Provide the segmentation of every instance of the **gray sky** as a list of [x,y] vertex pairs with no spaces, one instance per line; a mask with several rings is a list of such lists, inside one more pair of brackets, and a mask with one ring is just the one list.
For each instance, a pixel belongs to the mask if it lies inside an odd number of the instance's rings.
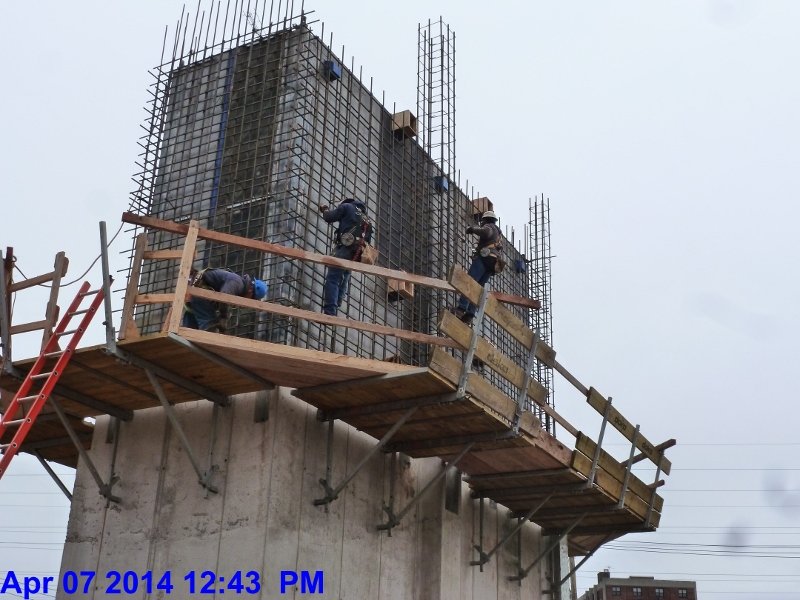
[[[456,164],[473,189],[492,198],[504,224],[522,231],[529,196],[544,193],[551,199],[553,259],[554,343],[560,361],[584,383],[597,387],[655,443],[675,436],[680,445],[669,453],[675,468],[665,490],[665,513],[659,533],[626,537],[599,552],[579,573],[579,592],[594,583],[596,570],[697,580],[702,598],[800,598],[800,465],[797,429],[800,413],[793,397],[799,330],[796,234],[800,163],[799,2],[790,1],[691,0],[666,2],[494,2],[489,6],[459,2],[336,2],[305,3],[334,35],[333,48],[355,62],[398,109],[415,108],[417,22],[442,16],[456,32]],[[159,60],[165,25],[177,22],[182,4],[167,0],[43,2],[0,4],[0,49],[4,57],[2,173],[3,189],[0,246],[14,245],[21,268],[31,275],[50,270],[55,252],[67,250],[72,278],[81,274],[98,253],[97,222],[105,219],[112,235],[129,201],[151,69]],[[34,461],[20,458],[0,485],[0,570],[57,571],[66,523],[66,501]],[[594,437],[601,422],[562,378],[556,380],[558,410]],[[15,314],[35,320],[44,305],[33,296],[18,299]],[[36,353],[32,341],[17,346],[17,358]],[[130,243],[123,232],[113,248],[122,252]],[[729,556],[738,551],[760,556]]]

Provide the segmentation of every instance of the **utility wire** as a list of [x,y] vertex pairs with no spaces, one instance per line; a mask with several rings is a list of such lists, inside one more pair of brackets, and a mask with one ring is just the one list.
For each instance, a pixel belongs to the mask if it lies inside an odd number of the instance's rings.
[[[91,270],[102,256],[102,251],[92,262],[86,270],[78,277],[72,281],[60,285],[61,288],[67,287],[81,281]],[[112,244],[122,230],[124,224],[122,222],[119,228],[111,239],[106,245],[106,249],[110,248]],[[15,260],[14,267],[26,280],[29,277],[20,269]],[[41,283],[37,286],[48,288],[52,288],[52,284]]]

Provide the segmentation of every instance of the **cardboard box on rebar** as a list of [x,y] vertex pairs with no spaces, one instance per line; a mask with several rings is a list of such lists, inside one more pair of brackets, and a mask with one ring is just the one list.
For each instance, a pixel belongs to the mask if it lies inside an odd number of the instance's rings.
[[415,137],[417,134],[417,118],[410,110],[394,113],[392,123],[392,129],[395,134],[404,137]]
[[387,279],[387,288],[388,292],[387,297],[390,301],[396,301],[402,298],[412,299],[414,296],[414,284],[409,282],[402,281],[394,279]]
[[473,206],[474,207],[473,214],[481,214],[489,210],[493,210],[493,204],[488,197],[482,197],[472,200]]

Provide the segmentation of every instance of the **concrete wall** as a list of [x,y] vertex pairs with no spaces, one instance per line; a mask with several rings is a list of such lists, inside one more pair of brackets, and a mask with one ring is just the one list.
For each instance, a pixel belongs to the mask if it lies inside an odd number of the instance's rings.
[[[255,423],[256,394],[237,396],[229,407],[216,409],[216,429],[212,428],[214,405],[205,401],[183,404],[175,408],[202,467],[214,464],[213,484],[220,489],[215,495],[203,489],[162,409],[139,410],[132,422],[121,424],[115,471],[121,479],[114,489],[123,502],[106,506],[84,464],[78,470],[61,571],[96,570],[101,585],[108,570],[162,573],[170,569],[176,588],[168,595],[138,593],[125,598],[187,597],[184,573],[209,569],[228,578],[235,571],[257,570],[264,584],[260,595],[246,595],[253,598],[316,597],[335,599],[445,599],[474,600],[543,598],[545,560],[521,584],[507,581],[519,564],[516,538],[510,542],[481,570],[468,564],[476,556],[473,547],[478,541],[478,503],[462,483],[458,515],[445,509],[445,483],[434,486],[390,535],[375,528],[384,518],[381,505],[389,499],[391,455],[377,454],[328,508],[314,506],[312,500],[323,495],[319,482],[326,470],[327,423],[317,422],[315,409],[282,391],[268,393],[269,419]],[[333,444],[333,481],[336,485],[375,444],[375,440],[337,421]],[[411,460],[400,456],[394,483],[396,513],[443,467],[439,459]],[[280,596],[280,570],[324,571],[324,595],[308,596],[294,589]],[[486,502],[484,548],[490,548],[513,524],[506,509]],[[101,474],[108,475],[114,445],[106,441],[110,419],[101,417],[97,424],[91,454]],[[522,565],[528,566],[543,546],[537,527],[527,523],[522,532]],[[58,598],[111,598],[101,588],[86,595],[61,593]]]

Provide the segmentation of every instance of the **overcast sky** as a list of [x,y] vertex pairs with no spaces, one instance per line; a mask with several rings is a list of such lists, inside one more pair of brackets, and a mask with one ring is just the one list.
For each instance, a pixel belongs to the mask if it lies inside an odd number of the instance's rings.
[[[654,443],[675,437],[680,444],[669,453],[675,468],[664,491],[665,512],[659,533],[626,537],[599,552],[580,570],[578,590],[586,590],[604,567],[621,577],[634,574],[697,580],[701,598],[800,598],[800,414],[795,397],[800,333],[797,235],[800,161],[800,2],[719,0],[580,2],[363,2],[306,2],[333,35],[333,49],[355,63],[397,109],[416,108],[417,23],[442,16],[456,32],[456,164],[475,191],[492,199],[504,225],[523,229],[529,197],[543,193],[550,198],[552,225],[554,344],[560,361],[582,381],[613,397],[615,405]],[[98,221],[106,220],[113,235],[131,192],[151,68],[159,62],[165,25],[177,22],[182,3],[164,0],[0,3],[0,49],[3,59],[0,247],[14,246],[20,267],[30,275],[48,271],[56,251],[67,250],[72,278],[80,275],[98,253]],[[0,484],[0,570],[58,571],[68,503],[35,462],[21,457]],[[569,384],[557,379],[556,400],[559,411],[595,437],[601,423]],[[15,309],[20,318],[38,319],[42,301],[19,297]],[[17,346],[17,359],[37,352],[31,342]],[[131,242],[123,232],[113,250],[124,251]]]

